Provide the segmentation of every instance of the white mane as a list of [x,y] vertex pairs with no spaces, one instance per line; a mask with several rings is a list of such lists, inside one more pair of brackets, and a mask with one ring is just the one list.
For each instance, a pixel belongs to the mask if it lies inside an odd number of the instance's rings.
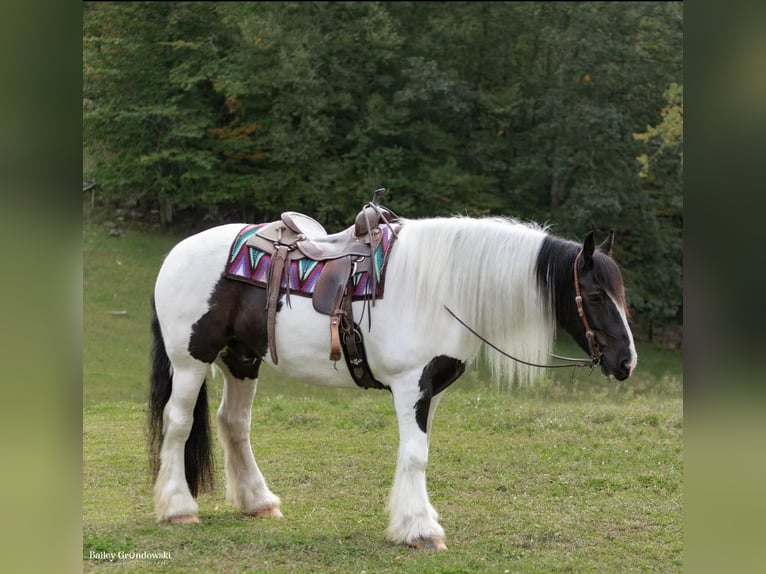
[[481,335],[508,353],[523,360],[540,364],[548,363],[554,342],[555,324],[551,303],[540,293],[535,270],[536,259],[547,229],[536,224],[501,218],[450,217],[412,220],[404,220],[387,273],[387,281],[395,281],[398,287],[386,293],[398,299],[396,306],[402,310],[402,316],[416,316],[418,323],[414,327],[425,337],[445,335],[459,329],[469,359],[474,359],[483,354],[488,361],[494,378],[507,382],[529,383],[542,375],[542,369],[528,367],[506,358],[483,344],[444,310],[444,304]]

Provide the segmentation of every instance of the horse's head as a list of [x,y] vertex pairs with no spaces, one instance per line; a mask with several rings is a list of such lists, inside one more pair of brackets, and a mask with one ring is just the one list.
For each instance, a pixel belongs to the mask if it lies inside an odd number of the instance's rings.
[[602,371],[605,376],[623,380],[630,376],[637,363],[637,355],[632,334],[628,322],[628,314],[622,277],[619,268],[611,257],[614,233],[610,233],[607,239],[599,246],[595,248],[594,235],[591,231],[585,239],[581,250],[574,262],[573,277],[576,295],[573,303],[580,314],[580,319],[572,322],[568,329],[581,348],[599,362]]

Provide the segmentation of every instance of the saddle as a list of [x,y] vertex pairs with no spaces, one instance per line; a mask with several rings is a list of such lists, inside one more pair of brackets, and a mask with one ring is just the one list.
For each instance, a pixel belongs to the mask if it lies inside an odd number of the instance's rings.
[[312,296],[312,306],[318,312],[330,317],[330,360],[338,361],[343,353],[352,376],[357,384],[366,388],[372,387],[381,388],[381,384],[374,379],[367,364],[360,330],[354,322],[351,302],[352,278],[355,273],[366,271],[371,287],[373,305],[377,286],[373,257],[381,241],[381,224],[390,226],[395,238],[397,230],[390,225],[398,218],[389,210],[378,204],[378,197],[384,190],[375,191],[372,201],[364,205],[353,225],[338,233],[328,234],[323,226],[310,216],[292,211],[282,213],[280,219],[265,225],[247,240],[247,244],[270,255],[267,288],[267,328],[270,356],[275,365],[279,363],[275,339],[276,314],[282,284],[285,283],[286,303],[290,305],[290,262],[306,258],[324,263]]

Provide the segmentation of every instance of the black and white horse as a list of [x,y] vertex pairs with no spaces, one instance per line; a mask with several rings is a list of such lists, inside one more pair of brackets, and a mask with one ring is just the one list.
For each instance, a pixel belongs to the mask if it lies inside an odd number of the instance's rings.
[[[582,244],[555,237],[542,227],[501,218],[454,217],[404,220],[387,262],[384,296],[364,311],[371,313],[369,330],[365,318],[364,337],[368,362],[375,377],[392,392],[400,438],[395,474],[388,504],[390,523],[386,533],[390,540],[416,547],[445,548],[445,535],[426,488],[429,435],[434,414],[444,392],[480,354],[483,346],[493,374],[503,380],[529,383],[542,374],[540,368],[520,364],[488,348],[455,317],[510,354],[536,364],[548,363],[557,328],[562,328],[592,357],[595,348],[603,375],[620,380],[628,379],[637,364],[637,355],[630,327],[620,270],[611,257],[612,235],[597,248],[591,232]],[[181,241],[168,254],[157,277],[154,295],[154,338],[150,409],[150,437],[157,473],[153,496],[157,521],[198,522],[197,493],[211,483],[212,470],[205,377],[213,364],[224,374],[223,398],[216,416],[220,441],[224,450],[227,499],[244,515],[281,517],[280,499],[270,490],[254,458],[250,441],[251,410],[261,362],[269,362],[266,320],[266,290],[227,278],[223,273],[232,243],[245,224],[230,224],[212,228]],[[278,371],[297,379],[325,386],[354,387],[348,370],[328,360],[329,331],[326,317],[315,312],[308,298],[294,296],[278,308],[275,338],[279,353]],[[354,302],[355,316],[361,315],[363,302]]]

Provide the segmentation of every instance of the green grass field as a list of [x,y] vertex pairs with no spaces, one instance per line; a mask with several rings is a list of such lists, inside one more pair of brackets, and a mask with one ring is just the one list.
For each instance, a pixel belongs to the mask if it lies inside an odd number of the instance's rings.
[[[637,374],[625,383],[608,382],[596,374],[562,372],[532,388],[501,392],[488,382],[481,370],[469,372],[449,390],[435,418],[428,471],[429,491],[447,534],[447,552],[418,551],[390,544],[382,535],[388,521],[383,508],[393,476],[398,441],[395,416],[388,392],[324,389],[285,379],[264,368],[253,410],[252,440],[258,462],[275,493],[282,497],[284,520],[241,518],[224,502],[222,452],[217,446],[217,489],[199,497],[201,524],[181,527],[155,524],[152,512],[152,497],[145,437],[145,404],[149,364],[149,298],[162,257],[178,239],[134,230],[119,238],[110,237],[100,225],[87,221],[84,228],[83,567],[85,572],[547,572],[680,572],[682,568],[683,419],[681,353],[640,344]],[[208,380],[211,409],[216,409],[221,391],[220,380]],[[563,351],[575,352],[568,343],[562,342]]]

